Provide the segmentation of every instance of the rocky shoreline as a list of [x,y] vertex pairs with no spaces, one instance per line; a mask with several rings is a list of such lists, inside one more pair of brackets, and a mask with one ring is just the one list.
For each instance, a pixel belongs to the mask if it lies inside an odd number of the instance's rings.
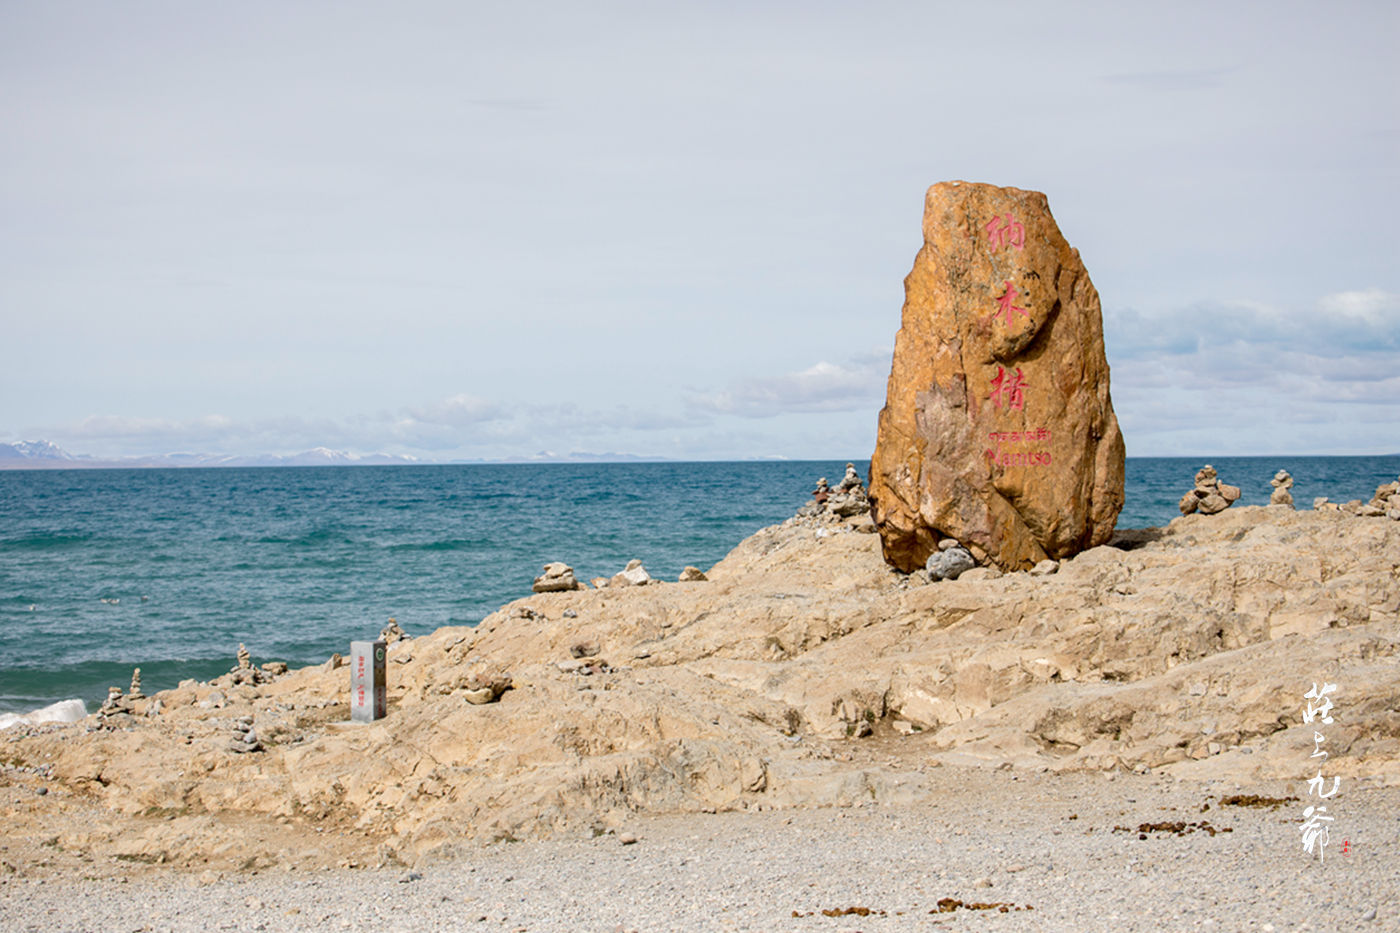
[[1165,772],[1186,780],[1297,781],[1308,768],[1314,730],[1300,723],[1303,694],[1315,680],[1338,683],[1345,713],[1329,731],[1328,775],[1400,784],[1400,623],[1400,522],[1272,505],[1185,516],[1165,528],[1128,532],[1041,573],[970,572],[937,583],[888,569],[866,519],[812,510],[747,538],[699,582],[544,592],[504,606],[475,629],[451,628],[389,644],[390,715],[369,727],[349,725],[344,671],[336,662],[284,673],[244,660],[226,677],[120,703],[78,724],[20,727],[3,734],[0,779],[9,821],[8,872],[39,872],[57,851],[92,861],[228,869],[290,865],[405,864],[449,855],[461,844],[616,826],[637,815],[905,803],[930,797],[941,765],[1044,771]]

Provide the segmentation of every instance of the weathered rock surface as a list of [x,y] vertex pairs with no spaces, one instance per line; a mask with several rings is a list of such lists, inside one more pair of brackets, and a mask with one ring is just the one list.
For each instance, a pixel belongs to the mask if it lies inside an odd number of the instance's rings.
[[610,578],[609,587],[642,586],[650,583],[654,580],[645,569],[640,559],[631,559],[624,569]]
[[[710,583],[563,592],[506,605],[474,629],[448,628],[390,646],[389,718],[350,726],[345,673],[318,664],[261,684],[187,682],[102,721],[14,728],[6,734],[0,784],[10,861],[28,872],[56,852],[210,869],[417,861],[451,853],[463,837],[490,839],[622,823],[631,814],[928,800],[939,791],[937,763],[1056,770],[1160,769],[1183,778],[1223,779],[1248,788],[1275,779],[1305,781],[1315,731],[1300,718],[1313,681],[1335,682],[1336,723],[1328,726],[1326,775],[1400,782],[1400,522],[1343,513],[1243,507],[1131,533],[1063,561],[1053,576],[973,571],[935,585],[920,585],[884,565],[876,537],[819,518],[796,520],[755,533],[709,572]],[[256,740],[257,754],[232,754],[229,731]],[[570,658],[574,644],[614,659]]]
[[886,561],[906,573],[924,565],[940,538],[951,537],[1005,569],[1027,569],[1044,559],[1067,557],[1108,541],[1123,503],[1124,445],[1111,404],[1099,298],[1077,253],[1061,236],[1042,193],[960,182],[936,184],[926,194],[922,247],[905,282],[906,297],[871,469],[870,495]]
[[580,588],[580,584],[576,578],[572,567],[560,562],[552,562],[544,565],[542,575],[534,579],[532,586],[532,591],[538,593],[572,591]]
[[1400,478],[1395,481],[1378,486],[1372,499],[1365,504],[1365,508],[1355,510],[1356,514],[1366,516],[1384,516],[1392,520],[1400,521]]
[[1187,492],[1179,502],[1179,509],[1183,516],[1197,512],[1206,515],[1216,514],[1223,511],[1240,498],[1241,492],[1239,487],[1219,482],[1217,471],[1211,465],[1207,464],[1195,474],[1193,489]]

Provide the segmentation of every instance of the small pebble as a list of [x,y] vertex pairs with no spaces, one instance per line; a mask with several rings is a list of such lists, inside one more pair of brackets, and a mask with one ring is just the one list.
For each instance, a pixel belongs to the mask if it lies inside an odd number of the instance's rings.
[[631,845],[638,842],[638,837],[629,832],[619,833],[618,840],[622,845]]

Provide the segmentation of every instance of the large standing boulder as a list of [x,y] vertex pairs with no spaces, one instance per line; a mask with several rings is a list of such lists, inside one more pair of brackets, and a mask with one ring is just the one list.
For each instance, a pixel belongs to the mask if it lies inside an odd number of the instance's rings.
[[1124,499],[1124,444],[1111,403],[1099,297],[1078,255],[1059,231],[1041,192],[949,181],[928,189],[923,220],[924,243],[905,282],[906,297],[871,469],[870,495],[886,561],[907,573],[923,566],[942,538],[956,538],[976,556],[1008,569],[1027,569],[1048,558],[1060,559],[1108,541]]

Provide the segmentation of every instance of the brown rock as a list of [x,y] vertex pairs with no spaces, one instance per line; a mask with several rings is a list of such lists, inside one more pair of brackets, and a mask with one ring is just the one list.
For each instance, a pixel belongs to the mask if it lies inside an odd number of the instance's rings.
[[1124,444],[1111,403],[1098,296],[1078,255],[1057,229],[1043,193],[952,181],[932,186],[926,196],[922,247],[905,282],[906,298],[871,470],[870,498],[886,561],[906,573],[923,566],[941,538],[954,538],[1006,569],[1026,569],[1047,558],[1060,559],[1108,541],[1123,502]]
[[532,592],[539,593],[573,591],[581,588],[572,568],[561,562],[552,562],[544,565],[542,575],[534,579],[532,585]]
[[1219,513],[1229,507],[1230,503],[1224,496],[1218,493],[1213,492],[1206,495],[1200,499],[1197,507],[1200,512],[1207,515]]
[[610,579],[609,585],[614,587],[639,586],[653,582],[653,579],[645,569],[640,559],[634,559],[629,561],[625,568]]

